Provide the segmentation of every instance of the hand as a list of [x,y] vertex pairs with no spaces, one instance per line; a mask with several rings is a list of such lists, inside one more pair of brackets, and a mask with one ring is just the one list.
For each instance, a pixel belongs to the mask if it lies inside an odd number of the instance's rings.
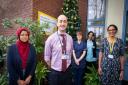
[[50,71],[51,68],[51,64],[50,61],[47,61],[47,67]]
[[100,75],[102,75],[102,70],[100,66],[98,69],[99,76]]
[[19,80],[17,81],[18,85],[26,85],[24,80]]
[[79,64],[79,60],[77,59],[75,59],[75,62],[78,66]]
[[118,79],[123,80],[124,71],[121,71],[120,74],[120,78]]
[[25,80],[25,83],[26,85],[30,83],[31,77],[32,76],[28,76]]

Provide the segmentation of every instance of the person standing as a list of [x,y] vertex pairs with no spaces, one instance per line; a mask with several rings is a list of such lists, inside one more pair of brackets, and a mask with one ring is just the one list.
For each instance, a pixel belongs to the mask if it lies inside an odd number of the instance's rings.
[[68,34],[66,33],[67,23],[68,25],[67,17],[64,15],[60,15],[58,18],[57,23],[58,31],[54,33],[50,36],[48,38],[45,43],[45,47],[44,60],[45,60],[47,64],[50,69],[49,78],[48,83],[49,81],[49,85],[72,85],[72,77],[71,73],[72,75],[70,68],[71,61],[71,57],[73,49],[73,42],[72,37]]
[[[95,36],[94,32],[90,31],[89,33],[88,31],[87,37],[88,37],[86,41],[87,52],[86,57],[86,67],[93,67],[92,66],[92,64],[95,68],[96,70],[97,68],[97,59],[96,50],[97,46],[96,45]],[[91,72],[86,68],[86,73],[87,73]]]
[[85,70],[86,62],[84,56],[85,58],[86,50],[86,45],[84,41],[82,39],[83,35],[82,37],[82,32],[79,31],[76,33],[77,37],[77,41],[74,41],[73,46],[74,47],[73,54],[72,66],[73,72],[74,85],[81,85],[84,83],[82,83]]
[[9,75],[9,85],[34,85],[34,77],[36,65],[36,53],[35,49],[32,45],[32,44],[29,43],[29,39],[30,33],[28,29],[29,28],[25,28],[21,27],[22,28],[18,28],[16,32],[17,38],[18,39],[15,44],[13,44],[9,47],[7,55],[7,67]]
[[119,38],[118,38],[115,36],[118,30],[117,26],[113,24],[109,25],[107,29],[108,35],[108,37],[103,39],[101,43],[101,45],[99,55],[99,59],[98,72],[100,76],[101,82],[102,85],[121,85],[121,80],[123,79],[124,71],[124,48],[122,40]]

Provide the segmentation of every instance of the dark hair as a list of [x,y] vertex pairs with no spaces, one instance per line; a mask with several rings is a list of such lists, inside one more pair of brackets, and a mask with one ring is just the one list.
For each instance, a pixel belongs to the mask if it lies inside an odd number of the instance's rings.
[[118,29],[117,26],[113,24],[112,24],[108,26],[107,31],[108,31],[110,27],[114,27],[117,33]]
[[89,31],[87,35],[87,38],[91,32],[92,33],[94,37],[95,35],[93,31]]

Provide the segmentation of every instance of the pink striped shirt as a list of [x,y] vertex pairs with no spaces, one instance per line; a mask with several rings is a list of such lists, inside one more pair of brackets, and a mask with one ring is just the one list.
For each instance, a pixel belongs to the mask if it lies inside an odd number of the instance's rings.
[[[45,43],[44,59],[47,63],[47,61],[51,61],[51,68],[57,71],[62,71],[62,66],[61,68],[62,62],[61,58],[62,56],[62,37],[60,36],[60,32],[58,31],[54,33],[50,36],[48,38]],[[72,38],[69,34],[65,33],[66,37],[66,55],[67,53],[70,57],[71,58],[67,59],[67,69],[68,67],[71,63],[71,59],[73,48],[73,42]]]

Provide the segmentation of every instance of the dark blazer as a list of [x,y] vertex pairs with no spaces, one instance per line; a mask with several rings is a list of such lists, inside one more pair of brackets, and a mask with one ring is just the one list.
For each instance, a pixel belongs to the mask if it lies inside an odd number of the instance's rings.
[[17,44],[13,44],[13,45],[9,47],[7,55],[7,67],[9,75],[9,85],[18,85],[17,82],[18,79],[25,80],[30,74],[32,77],[30,84],[30,85],[34,85],[32,84],[33,82],[35,72],[36,64],[36,52],[34,47],[30,44],[30,49],[29,56],[27,61],[27,65],[25,73],[25,76],[23,76],[22,64],[18,50],[17,46],[15,45]]
[[[93,51],[93,57],[96,57],[96,47],[97,49],[96,41],[95,40],[91,41],[93,42],[93,48],[94,46]],[[86,44],[86,48],[87,46],[87,40],[85,40]],[[86,53],[87,53],[87,52],[86,51]]]

